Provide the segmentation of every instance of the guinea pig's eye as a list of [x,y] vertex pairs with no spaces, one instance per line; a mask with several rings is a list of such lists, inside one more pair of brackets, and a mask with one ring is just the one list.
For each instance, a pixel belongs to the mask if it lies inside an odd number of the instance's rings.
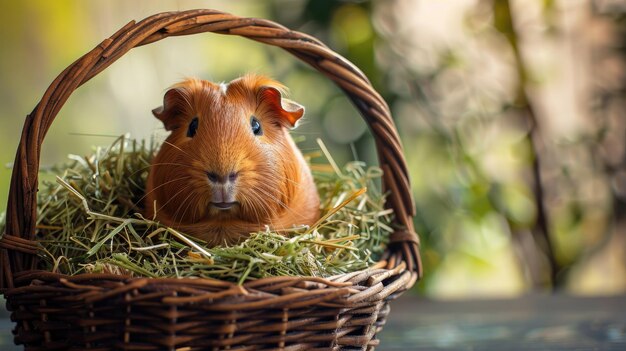
[[198,126],[198,118],[196,117],[194,118],[193,118],[189,125],[187,133],[187,137],[194,137],[196,133]]
[[263,134],[263,133],[260,122],[259,121],[255,116],[252,116],[251,119],[250,123],[252,131],[254,135],[259,136]]

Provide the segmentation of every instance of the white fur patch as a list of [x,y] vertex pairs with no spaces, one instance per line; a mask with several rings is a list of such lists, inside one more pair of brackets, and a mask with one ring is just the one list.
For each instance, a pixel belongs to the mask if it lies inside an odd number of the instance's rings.
[[228,84],[223,82],[219,84],[220,90],[220,92],[223,94],[221,95],[226,95],[227,90],[228,88]]

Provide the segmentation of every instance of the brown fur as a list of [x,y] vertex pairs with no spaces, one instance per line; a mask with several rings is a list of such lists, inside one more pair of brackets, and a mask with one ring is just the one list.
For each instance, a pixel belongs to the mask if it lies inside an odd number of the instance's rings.
[[[146,188],[146,215],[172,227],[206,241],[211,245],[236,243],[252,232],[264,230],[266,226],[279,231],[303,224],[312,225],[319,218],[319,198],[309,169],[301,153],[287,132],[303,114],[301,106],[281,98],[282,85],[266,77],[248,75],[231,82],[225,92],[215,83],[194,79],[188,79],[176,85],[165,94],[163,107],[153,110],[155,116],[163,121],[166,129],[172,131],[153,160]],[[231,186],[237,204],[228,210],[218,210],[211,202],[216,187],[207,178],[208,171],[223,174],[236,171],[238,176]],[[261,123],[263,135],[255,137],[250,126],[250,119],[253,114]],[[194,117],[198,117],[197,134],[192,138],[187,136],[188,125]]]

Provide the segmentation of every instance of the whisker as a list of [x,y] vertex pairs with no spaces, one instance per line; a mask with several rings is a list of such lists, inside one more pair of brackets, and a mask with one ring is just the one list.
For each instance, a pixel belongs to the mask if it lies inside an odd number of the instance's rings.
[[174,144],[169,142],[166,140],[164,140],[163,143],[169,145],[183,153],[192,158],[193,158],[193,156],[187,152],[183,150],[179,147]]
[[[286,210],[291,213],[297,215],[294,211],[281,201],[272,195],[266,192],[261,189],[257,188],[261,193],[267,196],[271,199],[275,201]],[[264,208],[269,215],[269,210],[271,210],[271,214],[268,220],[269,220],[272,228],[277,229],[278,229],[276,225],[273,221],[272,218],[278,217],[278,212],[276,212],[272,209],[271,209],[264,207]],[[255,196],[257,195],[256,193]]]
[[[262,223],[261,222],[261,215],[257,209],[258,208],[254,207],[254,203],[251,203],[250,206],[252,209],[257,220],[257,222],[256,220],[258,228],[260,231],[263,227]],[[248,200],[247,197],[243,196],[246,201]]]
[[[198,204],[198,200],[200,200],[202,195],[201,193],[195,192],[193,197],[187,201],[189,205],[182,214],[181,217],[181,222],[178,223],[182,224],[182,220],[189,209],[190,208],[192,207],[192,204],[195,204],[195,211],[193,212],[196,212],[199,207]],[[192,216],[192,220],[196,220],[196,218]]]
[[195,206],[195,210],[194,210],[192,218],[194,219],[197,218],[197,214],[200,207],[201,206]]
[[[261,216],[258,210],[263,210],[263,212],[267,215],[270,226],[270,228],[274,228],[275,226],[272,220],[274,216],[274,212],[264,206],[259,206],[258,208],[254,206],[252,206],[252,207],[255,212],[255,213],[259,219],[259,225],[261,229],[265,226],[260,221]],[[260,204],[264,203],[265,202],[261,197],[256,194],[252,193],[247,194],[254,198]]]
[[255,204],[261,204],[263,203],[263,199],[256,194],[252,193],[250,193],[246,195],[250,197],[251,197],[253,201],[251,201],[251,207],[253,210],[257,218],[262,218],[261,213],[259,212],[260,208],[268,217],[271,217],[271,215],[268,210],[268,209],[263,206],[255,206]]
[[177,222],[178,214],[179,212],[182,207],[182,206],[177,209],[172,219],[173,223],[177,223],[178,222],[178,225],[181,225],[187,210],[188,210],[193,202],[194,201],[190,201],[190,196],[194,199],[199,195],[198,193],[191,191],[187,197],[183,200],[183,204],[186,204],[185,209],[182,213],[182,214],[179,221],[178,220]]
[[[133,204],[135,207],[139,205],[147,196],[155,191],[160,188],[170,183],[192,177],[190,176],[182,176],[184,177],[177,178],[163,183],[157,186],[150,191],[145,193],[141,198],[134,203]],[[127,213],[124,215],[128,215],[128,211]]]
[[[278,189],[274,188],[270,190],[272,190],[276,192],[277,194],[286,198],[289,198],[286,194]],[[257,187],[256,189],[258,190],[262,190],[264,188]],[[277,201],[281,201],[277,198],[273,198]],[[267,192],[271,191],[268,189],[266,189]],[[268,193],[269,196],[272,193]]]
[[[178,220],[178,215],[180,211],[183,207],[187,208],[190,206],[190,202],[186,200],[195,195],[194,194],[193,192],[188,192],[188,194],[183,201],[179,203],[174,213],[170,218],[172,222],[173,226],[180,226],[182,223],[182,216],[180,220]],[[187,188],[184,189],[187,190]]]
[[284,176],[280,176],[275,174],[270,174],[272,175],[268,175],[266,179],[282,180],[285,180],[293,184],[298,187],[303,187],[305,186],[301,183],[293,180]]
[[295,213],[295,212],[283,202],[281,200],[267,192],[264,191],[260,188],[254,189],[258,191],[259,191],[270,198],[271,199],[275,201],[284,208],[292,213],[296,214]]
[[144,196],[137,201],[139,202],[145,198],[145,197],[153,192],[158,189],[164,186],[173,182],[178,181],[192,177],[189,175],[185,175],[187,176],[184,176],[170,180],[166,182],[162,183],[155,187],[150,191],[144,194]]
[[164,203],[166,204],[164,204],[157,209],[157,213],[162,209],[168,204],[182,192],[185,190],[187,190],[187,187],[183,187],[175,194],[168,199],[169,200]]
[[247,196],[242,194],[239,197],[240,202],[241,210],[244,214],[247,211],[252,211],[255,216],[256,220],[257,218],[257,223],[260,227],[259,217],[257,212],[253,204]]
[[143,171],[153,166],[158,165],[156,166],[165,165],[175,165],[183,167],[193,167],[191,166],[190,166],[178,163],[153,163],[145,167],[140,168],[136,171],[130,174],[129,177],[131,177],[137,174],[138,173]]

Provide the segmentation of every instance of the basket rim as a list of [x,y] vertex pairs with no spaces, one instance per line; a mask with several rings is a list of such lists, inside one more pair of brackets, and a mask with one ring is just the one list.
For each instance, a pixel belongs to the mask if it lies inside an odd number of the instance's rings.
[[[388,106],[363,73],[349,61],[312,36],[291,30],[270,20],[240,17],[216,10],[200,9],[158,13],[137,22],[131,21],[65,69],[51,84],[31,114],[27,116],[15,159],[7,208],[5,233],[0,239],[0,291],[10,295],[10,290],[23,283],[20,277],[42,272],[36,269],[37,243],[34,239],[37,203],[37,183],[41,144],[51,124],[64,103],[76,89],[102,71],[133,48],[149,44],[171,36],[178,36],[210,32],[240,36],[283,49],[311,66],[331,80],[349,97],[368,125],[376,141],[380,166],[384,172],[383,180],[384,190],[390,192],[387,207],[393,208],[397,230],[392,235],[383,257],[378,264],[383,263],[388,271],[400,269],[411,276],[402,290],[409,289],[422,274],[418,235],[414,231],[412,218],[415,214],[407,168],[400,140]],[[284,277],[294,281],[308,277]],[[136,277],[130,279],[168,279]],[[254,280],[259,281],[274,279],[270,277]],[[199,278],[174,278],[195,280]]]
[[[199,278],[137,277],[108,273],[85,273],[74,275],[69,275],[42,270],[32,270],[19,273],[16,277],[17,286],[3,293],[8,300],[33,294],[63,292],[72,291],[72,301],[80,301],[91,304],[117,296],[122,296],[130,291],[141,290],[145,293],[161,293],[164,303],[176,305],[207,302],[216,310],[232,311],[265,308],[267,303],[277,305],[277,299],[283,299],[285,303],[292,303],[287,308],[293,308],[302,296],[321,295],[323,300],[335,306],[349,306],[353,308],[356,301],[366,305],[371,302],[392,299],[412,286],[418,278],[416,274],[407,270],[404,262],[392,269],[382,267],[383,262],[379,262],[376,266],[354,272],[336,275],[328,278],[304,276],[277,276],[248,281],[242,284],[210,278]],[[391,278],[391,283],[386,285],[382,282]]]

